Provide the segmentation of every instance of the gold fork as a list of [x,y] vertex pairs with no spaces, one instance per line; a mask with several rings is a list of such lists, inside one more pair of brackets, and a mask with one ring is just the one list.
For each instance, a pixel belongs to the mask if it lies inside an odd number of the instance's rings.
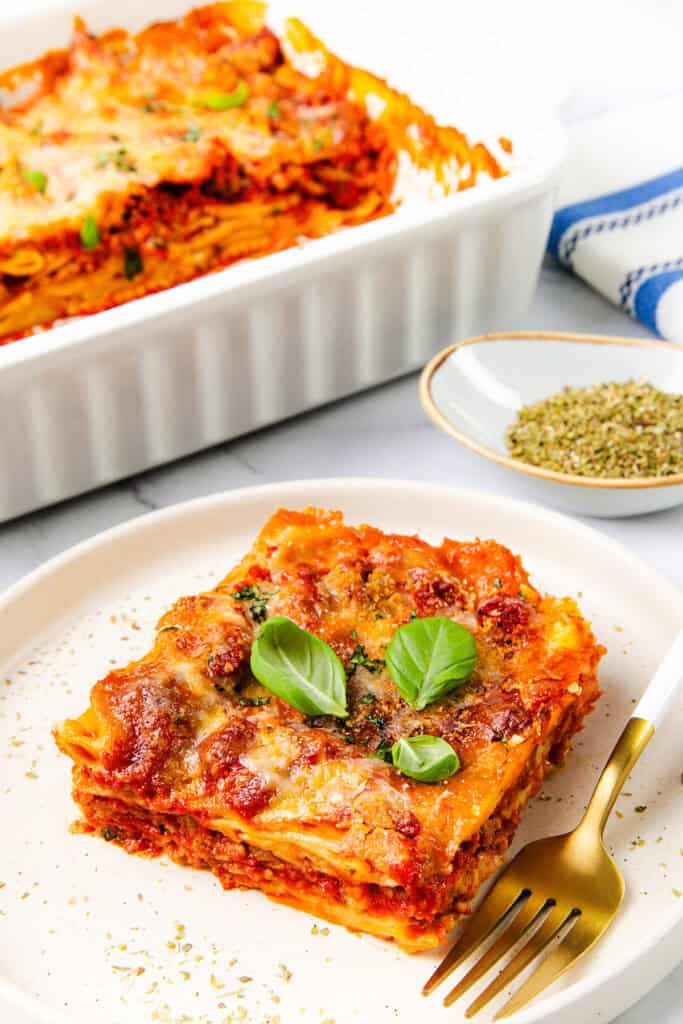
[[578,826],[570,833],[536,841],[523,848],[500,875],[460,937],[422,989],[427,996],[488,939],[495,940],[443,1000],[448,1007],[515,948],[513,957],[466,1010],[465,1016],[470,1018],[513,983],[520,973],[547,952],[534,971],[495,1016],[495,1020],[512,1015],[543,991],[593,946],[614,919],[624,894],[624,880],[603,844],[603,830],[621,787],[683,684],[683,629],[656,673],[619,738],[600,777],[584,815]]

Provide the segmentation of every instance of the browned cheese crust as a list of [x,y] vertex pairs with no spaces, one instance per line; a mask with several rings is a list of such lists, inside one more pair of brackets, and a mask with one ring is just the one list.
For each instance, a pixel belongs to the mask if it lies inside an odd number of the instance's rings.
[[[65,722],[55,733],[61,749],[74,759],[74,794],[82,809],[85,828],[140,854],[165,853],[183,863],[212,870],[226,887],[249,887],[350,927],[393,939],[411,952],[440,943],[458,915],[466,911],[481,881],[497,867],[519,821],[521,810],[553,765],[563,759],[573,735],[598,696],[597,667],[603,652],[571,598],[540,597],[517,557],[495,541],[426,543],[418,538],[386,534],[370,526],[349,527],[335,511],[280,511],[266,524],[249,554],[213,591],[181,600],[161,618],[154,648],[144,658],[106,676],[92,687],[90,708],[78,719]],[[349,718],[308,717],[268,693],[249,673],[250,646],[261,621],[273,615],[285,615],[331,644],[347,669]],[[386,647],[397,628],[415,616],[448,616],[474,633],[478,663],[470,682],[418,713],[402,699],[383,665]],[[458,753],[462,769],[443,783],[425,784],[406,778],[374,753],[399,738],[421,733],[443,736]]]

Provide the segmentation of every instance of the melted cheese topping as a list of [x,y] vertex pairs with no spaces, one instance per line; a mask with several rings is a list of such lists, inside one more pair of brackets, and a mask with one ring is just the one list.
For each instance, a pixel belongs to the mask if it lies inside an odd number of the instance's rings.
[[[494,541],[446,542],[436,548],[416,538],[385,534],[372,527],[347,527],[338,512],[281,510],[269,521],[242,562],[212,592],[181,600],[160,620],[156,644],[146,658],[111,673],[93,687],[90,710],[57,730],[58,745],[76,761],[78,791],[117,795],[160,813],[192,814],[235,841],[244,840],[306,870],[313,868],[340,878],[412,889],[448,875],[461,845],[476,836],[499,805],[502,793],[513,792],[529,762],[567,715],[583,716],[597,696],[596,668],[603,652],[571,599],[539,596],[517,557]],[[348,720],[310,719],[266,692],[249,673],[248,660],[252,637],[264,615],[285,614],[332,645],[348,669]],[[473,630],[479,659],[471,681],[419,713],[404,702],[382,664],[386,647],[397,627],[414,616],[445,615]],[[461,771],[443,783],[428,786],[406,778],[372,754],[376,747],[419,732],[446,737],[460,755]],[[371,667],[354,667],[359,645]]]

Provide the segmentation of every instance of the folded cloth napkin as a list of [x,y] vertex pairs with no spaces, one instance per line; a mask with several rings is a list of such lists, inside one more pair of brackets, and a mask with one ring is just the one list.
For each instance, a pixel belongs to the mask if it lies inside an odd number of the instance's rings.
[[569,152],[559,191],[559,206],[554,219],[547,248],[555,258],[624,311],[664,338],[683,343],[683,94],[569,126]]

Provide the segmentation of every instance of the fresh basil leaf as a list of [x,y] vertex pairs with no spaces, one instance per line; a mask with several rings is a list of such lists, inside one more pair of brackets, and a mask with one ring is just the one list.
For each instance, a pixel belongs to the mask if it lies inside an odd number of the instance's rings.
[[476,645],[472,634],[462,626],[444,617],[428,617],[414,620],[405,624],[397,629],[386,651],[386,666],[402,697],[419,711],[468,680],[476,664]]
[[412,737],[399,739],[391,748],[391,757],[393,765],[403,774],[418,781],[431,783],[441,781],[453,775],[458,769],[460,764],[458,756],[450,744],[441,738],[429,735],[419,735]]
[[261,627],[253,643],[250,661],[251,671],[263,686],[287,703],[308,715],[331,715],[346,718],[346,676],[342,663],[334,652],[324,641],[303,629],[286,617],[276,616],[266,621]]

